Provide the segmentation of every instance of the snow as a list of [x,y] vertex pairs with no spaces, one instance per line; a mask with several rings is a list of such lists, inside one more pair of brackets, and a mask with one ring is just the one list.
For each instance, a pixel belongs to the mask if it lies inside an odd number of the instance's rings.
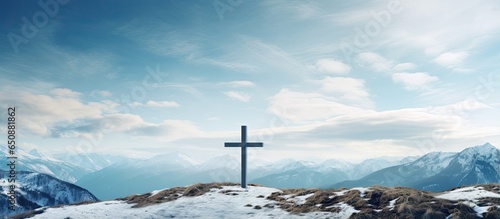
[[373,191],[369,188],[358,187],[350,189],[352,190],[356,190],[360,191],[360,197],[364,197],[366,196],[366,192],[371,191]]
[[488,210],[491,206],[479,206],[475,203],[471,201],[464,201],[463,204],[465,204],[474,209],[474,210],[477,214],[478,217],[482,217],[482,214],[487,212]]
[[169,188],[164,188],[166,189],[156,190],[152,191],[150,197],[155,195],[162,191],[166,190]]
[[458,157],[458,161],[462,166],[466,166],[470,164],[471,160],[480,158],[484,160],[491,160],[493,156],[497,153],[498,153],[498,149],[489,143],[486,143],[486,144],[478,146],[467,148],[460,152],[460,156]]
[[296,196],[290,199],[290,200],[294,202],[298,205],[302,205],[306,203],[306,199],[314,195],[314,193],[310,193],[312,194],[308,194],[301,196]]
[[484,188],[482,187],[466,187],[462,188],[447,192],[443,194],[435,196],[438,198],[446,199],[451,200],[457,201],[460,200],[465,200],[476,201],[477,199],[485,197],[500,198],[500,194],[484,190]]
[[443,194],[436,196],[438,198],[446,199],[455,201],[464,200],[462,203],[472,207],[477,214],[478,217],[482,217],[482,214],[488,211],[491,206],[479,206],[475,203],[479,200],[477,199],[488,197],[496,198],[500,198],[500,194],[484,190],[484,187],[466,187],[458,189],[452,191],[446,192]]
[[[225,186],[221,188],[213,189],[203,195],[194,197],[185,197],[169,202],[137,208],[131,208],[134,204],[128,204],[123,201],[109,201],[77,206],[66,206],[58,208],[48,208],[45,213],[34,216],[35,219],[52,218],[62,218],[69,217],[75,219],[82,218],[187,218],[293,218],[348,218],[352,213],[359,212],[349,205],[345,203],[338,203],[333,207],[340,207],[341,211],[337,213],[331,212],[313,212],[297,215],[291,214],[277,207],[272,208],[264,207],[265,204],[277,205],[277,202],[263,198],[256,198],[260,196],[268,197],[272,192],[282,192],[273,188],[249,186],[246,190],[236,186]],[[295,197],[301,200],[305,200],[311,194]],[[253,209],[258,205],[262,209]],[[222,193],[228,190],[232,191],[229,193]],[[239,195],[230,195],[234,193]]]
[[352,206],[343,202],[341,202],[334,205],[326,207],[327,208],[339,207],[342,210],[338,213],[337,218],[349,218],[353,213],[357,213],[361,211],[357,210]]
[[[352,188],[347,190],[343,190],[338,192],[333,192],[338,196],[342,196],[349,191],[354,190],[358,190],[360,193],[360,197],[364,197],[366,196],[366,192],[371,191],[373,191],[369,188],[359,187],[354,187],[356,188]],[[331,196],[328,198],[333,198],[333,196]]]
[[392,200],[389,202],[389,206],[386,207],[390,209],[388,210],[393,210],[395,206],[396,201],[400,198],[395,198],[397,199]]

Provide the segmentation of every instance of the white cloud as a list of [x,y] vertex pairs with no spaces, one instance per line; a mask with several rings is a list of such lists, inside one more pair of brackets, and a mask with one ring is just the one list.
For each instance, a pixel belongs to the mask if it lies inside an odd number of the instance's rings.
[[364,53],[360,53],[358,56],[358,60],[363,63],[362,64],[366,65],[376,71],[380,72],[384,72],[391,71],[394,65],[395,65],[394,61],[386,59],[378,54],[371,52],[366,52]]
[[391,60],[384,57],[376,53],[370,52],[366,52],[364,53],[360,53],[357,58],[357,60],[362,63],[361,64],[370,68],[375,71],[380,72],[384,72],[388,73],[395,72],[405,71],[414,69],[417,66],[413,63],[409,62],[402,63],[398,63],[394,60]]
[[428,75],[427,73],[419,72],[417,73],[396,73],[392,75],[392,80],[397,84],[402,84],[405,89],[410,90],[424,89],[427,88],[430,83],[438,81],[440,79],[437,77]]
[[135,102],[132,103],[131,106],[136,107],[144,107],[142,106],[149,107],[167,108],[171,108],[173,107],[177,108],[181,106],[176,102],[174,101],[152,101],[150,100],[145,103]]
[[[375,42],[379,45],[388,45],[395,50],[413,51],[417,52],[424,51],[428,55],[434,58],[444,52],[454,49],[475,49],[480,46],[485,46],[489,43],[494,42],[498,39],[492,36],[498,36],[500,29],[500,5],[495,1],[486,1],[482,2],[472,1],[463,1],[459,2],[451,0],[443,0],[438,2],[427,0],[421,1],[405,1],[409,3],[404,10],[404,15],[392,20],[391,24],[384,30],[378,38],[381,42]],[[483,42],[478,43],[478,40]]]
[[472,99],[468,99],[456,103],[442,106],[434,107],[430,107],[429,106],[428,111],[436,114],[447,115],[458,115],[462,116],[473,111],[485,109],[492,109],[492,107],[482,102],[478,102],[477,100]]
[[248,102],[250,100],[250,96],[247,94],[241,92],[231,91],[227,91],[229,92],[224,92],[225,95],[233,99],[243,102]]
[[353,104],[358,106],[362,106],[370,108],[374,105],[369,98],[369,94],[365,86],[365,82],[364,80],[346,77],[327,77],[321,81],[322,85],[322,90],[329,93],[334,94],[338,98],[346,101],[345,104]]
[[467,52],[462,52],[464,51],[460,52],[450,52],[444,53],[440,55],[436,58],[435,57],[434,62],[445,67],[455,67],[460,65],[469,55]]
[[97,95],[103,97],[108,97],[112,96],[112,93],[110,91],[104,90],[94,90],[92,91],[91,92],[91,96],[95,96]]
[[6,107],[9,106],[15,106],[19,112],[19,123],[24,125],[22,127],[28,131],[40,136],[50,136],[53,125],[61,122],[70,123],[82,119],[100,118],[105,113],[113,113],[118,105],[111,101],[92,102],[86,103],[79,99],[80,93],[67,89],[57,88],[47,92],[52,95],[42,94],[33,94],[26,91],[18,90],[15,97],[8,94],[12,91],[0,91],[0,106]]
[[268,98],[269,103],[268,112],[287,120],[294,122],[299,122],[323,120],[335,116],[353,113],[361,113],[367,111],[357,107],[348,106],[337,102],[331,98],[318,93],[311,93],[295,92],[285,88],[281,90],[275,95]]
[[350,66],[340,61],[332,59],[320,59],[316,61],[316,68],[319,72],[335,74],[344,75],[348,74],[351,70]]
[[420,108],[407,109],[393,110],[378,112],[367,112],[360,114],[349,114],[333,118],[323,123],[317,127],[304,134],[310,138],[325,139],[339,138],[343,139],[360,140],[383,140],[387,139],[394,140],[410,140],[418,138],[424,138],[430,136],[434,130],[451,130],[455,122],[449,115],[437,115]]
[[224,82],[220,83],[220,85],[232,87],[252,87],[256,85],[253,82],[249,81],[232,81],[230,82]]
[[396,65],[392,68],[396,71],[405,71],[414,69],[416,66],[415,64],[411,63],[401,63]]
[[160,141],[171,141],[189,137],[193,137],[202,136],[203,132],[199,130],[197,126],[190,121],[182,120],[165,120],[159,124],[147,123],[144,122],[126,131],[126,133],[132,135],[142,137],[151,137],[156,139]]
[[102,117],[87,119],[82,119],[77,122],[71,123],[64,123],[52,128],[51,133],[53,137],[74,137],[110,133],[124,133],[129,136],[133,136],[141,138],[148,138],[160,141],[172,141],[188,137],[202,136],[203,134],[198,128],[198,127],[189,121],[183,120],[165,120],[160,123],[153,123],[145,122],[139,115],[115,113],[101,116]]
[[65,88],[55,88],[50,91],[50,94],[54,95],[56,97],[65,98],[78,98],[81,94],[81,93],[73,91],[69,89]]

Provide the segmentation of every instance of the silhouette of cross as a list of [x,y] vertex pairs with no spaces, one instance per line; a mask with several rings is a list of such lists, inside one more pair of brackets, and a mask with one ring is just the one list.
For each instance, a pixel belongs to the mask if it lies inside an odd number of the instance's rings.
[[246,181],[247,153],[247,147],[263,147],[263,143],[257,142],[247,142],[246,139],[247,137],[246,126],[241,126],[241,142],[227,142],[225,143],[225,147],[241,147],[241,185],[242,189],[247,187]]

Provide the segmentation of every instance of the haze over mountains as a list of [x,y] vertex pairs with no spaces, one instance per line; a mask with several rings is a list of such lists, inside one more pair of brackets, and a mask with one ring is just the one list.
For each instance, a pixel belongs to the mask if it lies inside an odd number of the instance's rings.
[[[445,152],[432,152],[420,157],[409,157],[398,159],[388,157],[369,159],[357,164],[345,161],[333,159],[317,162],[289,159],[263,165],[262,163],[249,161],[248,178],[249,182],[277,188],[334,188],[378,185],[389,186],[403,186],[432,191],[440,191],[461,185],[469,185],[479,183],[498,183],[500,170],[500,154],[497,148],[489,143],[479,146],[468,148],[459,153]],[[45,173],[75,184],[87,189],[102,200],[108,200],[133,194],[148,192],[154,190],[198,183],[219,182],[240,182],[240,161],[238,156],[224,155],[200,162],[183,153],[174,153],[159,155],[145,160],[133,159],[116,156],[97,154],[84,154],[69,156],[56,156],[52,157],[40,151],[35,150],[28,152],[20,150],[19,169]],[[5,160],[4,155],[0,160]]]
[[[143,193],[153,190],[171,187],[188,185],[197,183],[220,182],[240,182],[240,161],[236,156],[224,155],[215,157],[201,163],[195,163],[193,159],[184,154],[178,153],[160,155],[147,160],[127,160],[107,167],[82,177],[76,184],[88,189],[101,199],[106,200],[138,193]],[[307,188],[320,187],[325,188],[335,183],[350,179],[358,179],[353,177],[361,177],[380,169],[401,163],[401,161],[379,158],[368,160],[358,164],[337,160],[328,160],[319,163],[308,161],[300,161],[292,159],[286,159],[266,165],[253,164],[249,161],[248,170],[248,179],[250,183],[255,183],[278,188]],[[98,182],[106,182],[105,186]]]
[[[28,152],[19,147],[16,152],[18,158],[16,167],[18,171],[26,171],[42,173],[50,175],[67,182],[73,183],[82,177],[88,174],[99,170],[119,161],[125,160],[125,158],[118,156],[94,153],[82,154],[64,154],[51,156],[39,150],[35,149]],[[0,162],[7,163],[6,153],[8,154],[6,146],[0,144]]]

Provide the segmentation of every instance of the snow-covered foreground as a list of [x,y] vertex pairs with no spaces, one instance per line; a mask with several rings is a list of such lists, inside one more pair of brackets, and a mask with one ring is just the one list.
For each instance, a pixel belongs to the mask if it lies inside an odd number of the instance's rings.
[[281,190],[273,188],[254,186],[243,189],[235,184],[227,183],[210,183],[155,191],[146,194],[130,196],[119,200],[55,208],[39,209],[39,214],[35,214],[33,218],[142,218],[313,218],[426,218],[500,218],[500,185],[496,184],[458,188],[454,190],[436,194],[403,187],[391,188],[376,186],[366,188],[360,187],[349,189],[324,190],[312,189],[285,189]]
[[[109,201],[84,205],[72,206],[67,206],[59,208],[52,208],[48,209],[42,214],[37,215],[32,218],[41,219],[64,218],[69,217],[73,219],[84,218],[182,218],[347,218],[355,211],[353,207],[346,204],[337,206],[344,210],[337,213],[327,212],[317,212],[305,213],[298,215],[289,213],[279,208],[276,201],[269,200],[265,198],[275,192],[281,192],[280,190],[272,188],[249,186],[246,190],[236,186],[223,186],[222,189],[215,188],[200,196],[190,197],[183,197],[173,201],[144,207],[132,208],[133,204],[128,204],[124,201]],[[266,205],[275,207],[262,207]]]

